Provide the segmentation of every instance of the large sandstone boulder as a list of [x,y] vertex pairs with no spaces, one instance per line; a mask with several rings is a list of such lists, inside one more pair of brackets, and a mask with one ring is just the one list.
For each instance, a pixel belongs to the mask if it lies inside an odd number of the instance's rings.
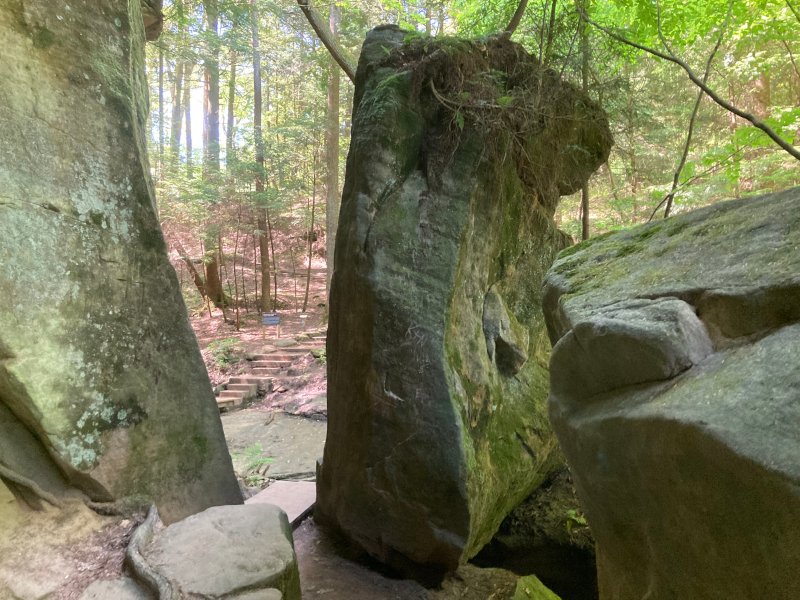
[[551,415],[597,542],[599,586],[602,600],[641,598],[800,599],[800,577],[790,566],[800,561],[800,442],[800,367],[800,187],[777,194],[732,201],[587,242],[563,252],[547,277],[546,314],[553,341]]
[[375,557],[397,567],[428,566],[434,570],[451,569],[475,554],[491,537],[506,514],[563,462],[546,416],[548,342],[541,313],[541,281],[556,252],[570,243],[551,220],[560,194],[572,193],[607,156],[611,141],[603,112],[586,98],[544,70],[519,45],[499,39],[476,41],[422,39],[403,44],[406,31],[382,26],[369,34],[363,48],[356,78],[353,130],[338,231],[328,336],[328,435],[318,485],[317,517],[336,526]]
[[300,600],[300,580],[293,544],[291,527],[284,512],[276,506],[267,503],[239,506],[214,507],[176,523],[154,534],[152,541],[142,549],[142,557],[160,580],[179,598],[223,598],[231,600]]
[[17,492],[34,496],[61,494],[68,485],[76,486],[96,501],[110,501],[135,494],[156,499],[164,519],[171,521],[213,505],[241,502],[211,389],[166,252],[157,217],[145,146],[147,92],[143,66],[144,29],[139,0],[104,0],[62,3],[29,0],[0,3],[0,81],[0,249],[0,467]]

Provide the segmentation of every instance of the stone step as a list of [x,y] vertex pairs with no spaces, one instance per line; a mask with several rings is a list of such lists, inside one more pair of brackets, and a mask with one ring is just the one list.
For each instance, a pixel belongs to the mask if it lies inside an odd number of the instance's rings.
[[270,373],[270,376],[256,375],[248,375],[231,377],[228,382],[228,384],[247,384],[256,385],[259,389],[268,393],[268,392],[272,391],[273,385],[273,378]]
[[292,361],[288,360],[258,360],[251,363],[254,368],[284,368],[290,366]]
[[242,391],[234,390],[222,390],[217,396],[217,398],[224,399],[234,399],[239,400],[239,404],[244,399],[246,395]]
[[234,376],[229,379],[228,383],[239,384],[262,384],[269,379],[260,376],[248,375],[240,375],[238,376]]
[[281,369],[273,368],[260,368],[253,368],[253,375],[265,378],[273,378],[281,374]]
[[279,481],[274,482],[262,491],[246,500],[245,504],[257,504],[264,503],[276,505],[285,512],[293,529],[297,528],[304,518],[310,514],[316,499],[316,483],[304,481]]
[[229,381],[226,387],[226,391],[238,391],[243,392],[245,399],[251,399],[256,397],[258,388],[258,384],[252,383],[233,383]]
[[237,406],[236,402],[231,398],[217,398],[216,402],[219,409],[227,408],[231,408]]

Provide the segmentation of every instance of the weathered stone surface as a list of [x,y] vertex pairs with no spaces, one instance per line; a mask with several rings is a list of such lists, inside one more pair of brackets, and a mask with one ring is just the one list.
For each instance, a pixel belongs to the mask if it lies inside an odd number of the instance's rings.
[[119,579],[94,581],[84,592],[78,600],[151,600],[152,596],[132,579],[124,577]]
[[800,405],[798,401],[800,336],[800,187],[777,194],[732,201],[594,240],[563,252],[547,277],[546,314],[553,341],[551,415],[597,542],[599,586],[602,600],[640,598],[800,598],[800,576],[786,566],[800,561],[800,492]]
[[[145,149],[146,91],[143,64],[144,30],[139,1],[104,0],[63,3],[33,0],[0,5],[0,79],[0,129],[3,133],[0,155],[0,398],[3,444],[0,462],[54,493],[66,484],[57,475],[100,502],[138,494],[155,498],[166,521],[174,520],[212,505],[241,502],[208,379],[188,321],[158,223]],[[9,450],[5,431],[17,430],[19,444]],[[58,469],[36,466],[49,456]]]
[[[251,504],[242,506],[214,507],[176,523],[159,532],[143,553],[147,563],[187,597],[236,598],[261,598],[257,594],[264,590],[276,589],[282,593],[285,600],[300,600],[299,575],[293,546],[291,528],[284,512],[275,506],[267,504]],[[269,599],[275,593],[265,591],[262,596]]]
[[[542,72],[521,47],[507,41],[420,40],[403,45],[404,31],[385,26],[368,34],[357,72],[353,130],[338,233],[328,336],[328,434],[318,486],[317,517],[337,527],[377,558],[400,568],[423,564],[436,569],[454,569],[487,543],[505,515],[563,462],[545,414],[548,346],[541,314],[541,281],[556,252],[569,242],[551,221],[560,194],[572,191],[605,159],[611,142],[603,112],[551,73]],[[507,112],[472,112],[472,106],[496,106],[500,95],[521,106]],[[455,114],[445,98],[464,98],[464,94],[476,101]],[[528,85],[545,91],[538,98]],[[457,89],[459,80],[472,87]]]

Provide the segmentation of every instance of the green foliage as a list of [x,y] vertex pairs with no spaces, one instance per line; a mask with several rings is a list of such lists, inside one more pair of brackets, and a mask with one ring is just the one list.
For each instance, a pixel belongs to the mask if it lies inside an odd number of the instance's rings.
[[245,448],[243,452],[234,454],[232,458],[236,464],[241,465],[240,475],[247,486],[252,487],[262,487],[268,479],[266,475],[270,465],[274,462],[274,458],[267,455],[263,449],[261,443],[256,443]]
[[[251,11],[250,2],[220,0],[220,35],[207,32],[200,0],[165,0],[165,29],[159,41],[147,45],[151,93],[151,162],[155,167],[159,212],[168,241],[174,236],[201,238],[214,229],[229,239],[234,228],[254,210],[268,209],[279,230],[308,223],[307,197],[324,195],[315,174],[321,164],[330,58],[298,10],[286,10],[285,3],[256,0],[262,57],[264,168],[256,163],[253,105]],[[681,153],[696,88],[676,66],[650,57],[589,27],[589,93],[608,111],[616,144],[606,168],[591,180],[591,220],[594,233],[644,222],[668,191]],[[708,81],[712,88],[736,106],[760,116],[786,140],[797,142],[800,129],[800,44],[797,37],[798,20],[784,0],[736,0]],[[729,197],[771,191],[800,184],[800,169],[760,131],[731,116],[706,98],[702,101],[686,165],[679,179],[674,210],[681,211]],[[356,57],[367,30],[381,23],[396,23],[410,30],[406,41],[428,47],[438,43],[444,53],[460,52],[459,38],[441,42],[442,35],[484,36],[502,31],[518,6],[517,0],[422,0],[412,3],[396,0],[367,3],[343,0],[336,3],[341,15],[338,41],[347,54]],[[664,50],[657,25],[672,50],[700,74],[726,18],[730,0],[688,2],[677,0],[594,0],[584,3],[593,19],[641,44]],[[561,76],[579,85],[581,69],[580,23],[573,0],[530,3],[513,38]],[[201,110],[203,63],[210,47],[219,49],[222,132],[228,132],[226,112],[229,90],[233,91],[232,149],[222,140],[223,171],[215,178],[202,173]],[[176,156],[169,149],[176,76],[183,67],[191,68],[194,149],[187,152],[184,124]],[[467,87],[451,98],[450,127],[460,131],[471,117],[473,102],[483,100]],[[346,155],[352,87],[343,77],[341,91],[341,172]],[[581,233],[577,198],[564,198],[558,217],[564,230],[577,236]],[[505,73],[486,73],[486,78],[499,78],[493,104],[502,108],[517,109],[520,99],[506,91]],[[163,115],[159,114],[159,51],[163,59]],[[116,90],[117,75],[105,73],[100,63],[97,72]],[[231,61],[235,61],[236,85],[229,86]],[[255,192],[256,176],[266,183],[263,191]],[[248,234],[257,234],[254,223],[242,226]],[[196,257],[203,252],[197,243],[191,250]],[[379,85],[400,85],[389,78]]]
[[572,534],[575,529],[588,527],[588,522],[583,514],[576,509],[571,509],[567,511],[565,522],[565,527],[569,535]]
[[218,368],[223,369],[240,361],[243,355],[240,340],[234,337],[211,341],[207,347],[211,356]]
[[327,364],[327,359],[326,350],[325,346],[320,348],[311,350],[312,356],[318,361],[323,364]]

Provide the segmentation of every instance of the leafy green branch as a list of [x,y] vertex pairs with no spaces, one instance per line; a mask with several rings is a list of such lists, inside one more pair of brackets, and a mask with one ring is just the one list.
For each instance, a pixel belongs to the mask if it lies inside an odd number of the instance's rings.
[[685,61],[676,56],[667,45],[665,52],[634,41],[591,19],[584,11],[580,11],[581,19],[603,32],[615,40],[677,65],[683,69],[691,81],[696,85],[710,98],[717,104],[735,115],[749,122],[764,133],[776,144],[796,159],[800,161],[800,151],[784,139],[763,121],[754,115],[738,108],[722,98],[701,79]]

